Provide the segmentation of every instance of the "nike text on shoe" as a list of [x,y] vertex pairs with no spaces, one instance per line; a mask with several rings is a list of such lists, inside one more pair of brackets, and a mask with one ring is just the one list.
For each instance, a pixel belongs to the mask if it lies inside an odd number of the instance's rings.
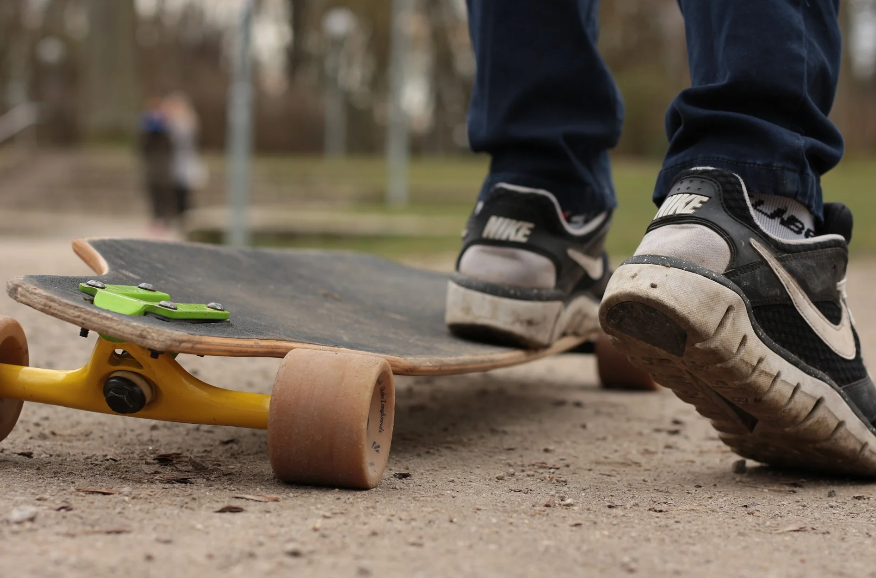
[[845,300],[845,279],[852,222],[850,210],[839,204],[826,204],[824,225],[794,240],[782,240],[759,228],[750,198],[741,179],[732,173],[711,169],[696,169],[682,173],[655,217],[635,255],[620,266],[608,284],[600,310],[600,322],[617,347],[631,357],[633,364],[650,372],[658,383],[668,387],[710,420],[724,442],[742,456],[772,465],[825,472],[876,476],[876,389],[862,361],[860,344]]
[[598,304],[609,275],[603,245],[610,223],[610,212],[582,216],[566,220],[554,195],[546,191],[499,183],[492,191],[487,201],[478,203],[468,223],[457,268],[448,285],[446,312],[446,323],[454,333],[471,338],[534,348],[547,347],[563,335],[588,336],[598,331]]

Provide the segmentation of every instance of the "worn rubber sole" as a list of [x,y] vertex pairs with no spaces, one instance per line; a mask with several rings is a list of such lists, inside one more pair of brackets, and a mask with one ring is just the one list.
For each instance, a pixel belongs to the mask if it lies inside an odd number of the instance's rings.
[[597,333],[599,328],[598,315],[598,302],[587,296],[580,296],[567,303],[560,301],[534,301],[497,296],[461,286],[451,280],[448,284],[445,321],[452,332],[462,336],[527,348],[546,348],[565,335],[588,337]]
[[610,279],[600,310],[600,323],[616,347],[628,355],[633,365],[651,373],[656,382],[673,390],[680,399],[695,406],[698,412],[711,420],[722,441],[743,457],[775,466],[834,474],[876,476],[876,435],[838,390],[813,369],[795,365],[777,352],[781,348],[768,345],[769,339],[752,322],[744,298],[729,286],[699,273],[663,264],[623,264]]

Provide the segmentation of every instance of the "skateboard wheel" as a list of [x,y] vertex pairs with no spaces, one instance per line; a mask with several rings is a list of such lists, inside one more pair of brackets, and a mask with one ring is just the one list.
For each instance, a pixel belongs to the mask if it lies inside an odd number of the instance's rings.
[[653,391],[659,387],[648,373],[633,366],[626,355],[615,348],[612,344],[609,337],[604,333],[600,332],[594,344],[594,352],[596,356],[599,377],[602,384],[606,389]]
[[269,409],[268,442],[271,466],[276,476],[283,482],[370,490],[379,483],[387,463],[393,429],[395,400],[393,375],[387,360],[373,356],[302,349],[295,349],[286,354],[275,380]]
[[[29,356],[26,338],[22,328],[18,322],[7,316],[0,316],[0,363],[24,366],[29,365]],[[0,441],[4,440],[13,429],[18,419],[24,402],[19,400],[0,398]]]

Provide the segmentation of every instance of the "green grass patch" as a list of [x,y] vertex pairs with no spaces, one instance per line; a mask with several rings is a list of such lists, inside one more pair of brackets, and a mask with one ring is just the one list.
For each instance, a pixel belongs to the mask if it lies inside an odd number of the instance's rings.
[[326,236],[291,237],[257,237],[255,241],[256,245],[266,246],[311,249],[350,250],[365,252],[382,256],[391,259],[408,259],[419,256],[426,257],[438,255],[449,255],[457,253],[461,245],[459,236],[443,237],[349,237]]
[[[307,203],[325,203],[347,212],[458,217],[462,230],[487,170],[487,159],[481,156],[416,159],[412,161],[409,175],[411,203],[403,208],[388,207],[382,203],[386,179],[384,161],[378,158],[331,159],[274,157],[258,158],[255,168],[258,176],[288,191],[286,200]],[[634,252],[656,210],[650,199],[660,162],[630,159],[614,159],[614,175],[619,205],[608,241],[608,249],[615,263]],[[876,229],[865,225],[876,215],[876,196],[871,190],[876,179],[876,159],[846,159],[823,179],[826,201],[842,201],[852,209],[857,222],[852,247],[853,256],[876,256]],[[404,258],[412,256],[456,253],[460,246],[459,237],[392,237],[280,236],[255,236],[258,245],[367,251],[392,258]]]
[[[390,259],[397,260],[440,257],[450,259],[460,250],[460,235],[423,237],[411,236],[354,236],[273,234],[254,233],[253,238],[253,245],[258,247],[335,250],[364,252],[381,256]],[[219,244],[224,240],[219,232],[200,232],[189,236],[190,241]]]
[[850,250],[853,256],[864,256],[871,257],[876,255],[876,228],[870,226],[876,216],[876,158],[850,158],[845,160],[834,170],[825,175],[822,182],[826,202],[842,202],[851,209],[855,220],[855,226]]

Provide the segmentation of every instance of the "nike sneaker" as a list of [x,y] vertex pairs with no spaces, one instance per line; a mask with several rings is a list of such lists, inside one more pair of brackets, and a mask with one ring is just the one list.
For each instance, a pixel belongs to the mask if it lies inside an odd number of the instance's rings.
[[604,243],[610,224],[610,212],[572,216],[563,213],[556,198],[550,192],[500,183],[494,188],[486,201],[477,204],[463,235],[463,247],[457,262],[456,271],[447,285],[446,324],[455,334],[476,339],[532,348],[546,348],[563,335],[591,336],[598,331],[598,305],[609,276]]
[[[741,178],[730,172],[705,168],[682,172],[658,212],[634,256],[620,266],[608,284],[600,310],[600,323],[615,344],[631,361],[711,420],[721,439],[741,456],[774,466],[871,476],[876,475],[876,389],[863,363],[860,344],[845,297],[846,272],[852,229],[852,214],[843,204],[825,204],[824,224],[808,231],[781,209],[765,209],[759,195],[749,195]],[[773,225],[794,229],[799,235],[790,241],[765,230]]]

